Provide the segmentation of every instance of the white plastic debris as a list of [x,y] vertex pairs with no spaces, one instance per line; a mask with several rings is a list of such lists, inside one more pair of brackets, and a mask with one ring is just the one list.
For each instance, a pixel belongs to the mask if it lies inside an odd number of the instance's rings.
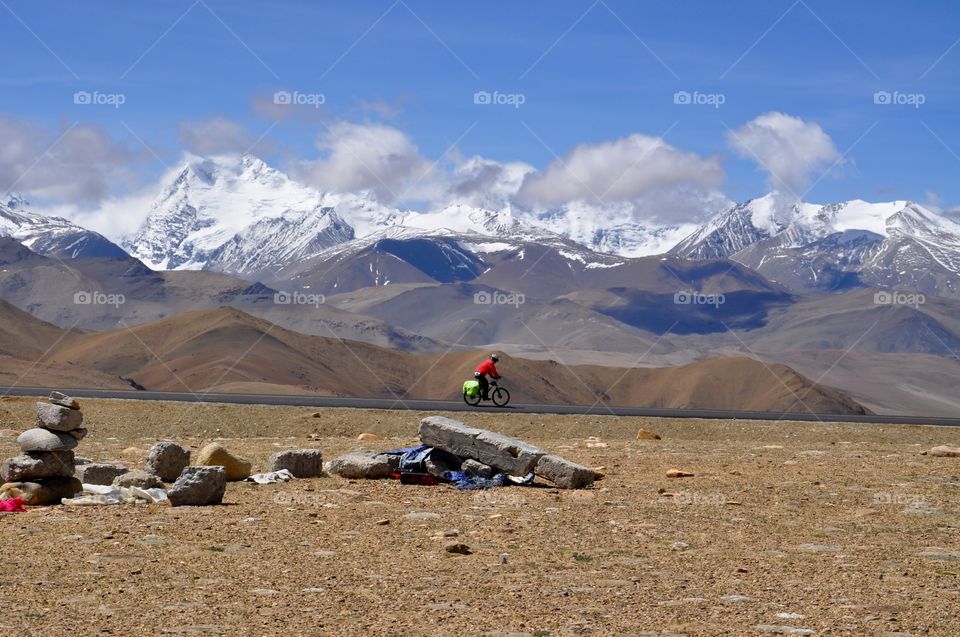
[[287,469],[280,469],[282,470],[251,475],[245,480],[254,482],[258,484],[268,484],[280,482],[284,482],[295,479],[295,476]]
[[106,485],[83,484],[82,494],[73,498],[63,498],[62,504],[68,506],[108,505],[125,504],[153,504],[167,501],[167,495],[165,490],[160,488],[143,489],[138,487],[117,487]]

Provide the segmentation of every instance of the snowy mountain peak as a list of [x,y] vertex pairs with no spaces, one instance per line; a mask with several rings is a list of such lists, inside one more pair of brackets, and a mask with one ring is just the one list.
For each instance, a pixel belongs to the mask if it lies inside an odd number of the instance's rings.
[[139,231],[125,242],[133,253],[154,269],[219,269],[240,274],[253,274],[276,266],[276,258],[306,258],[338,242],[351,239],[354,235],[352,227],[340,217],[318,191],[297,183],[250,154],[206,158],[189,158],[182,167],[168,175],[168,183],[154,203]]
[[82,257],[126,258],[128,255],[119,247],[98,233],[87,230],[63,218],[43,215],[30,210],[29,203],[20,195],[9,195],[5,203],[0,204],[0,237],[11,237],[32,250],[42,255],[68,259]]

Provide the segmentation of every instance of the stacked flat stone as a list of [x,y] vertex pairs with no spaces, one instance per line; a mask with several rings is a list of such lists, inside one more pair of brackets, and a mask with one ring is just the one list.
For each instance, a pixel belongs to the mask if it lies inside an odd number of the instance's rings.
[[0,467],[0,475],[5,483],[0,488],[0,497],[24,497],[28,504],[59,504],[62,498],[74,496],[82,490],[82,484],[75,476],[75,465],[74,450],[87,433],[87,429],[83,428],[83,414],[76,400],[59,392],[52,392],[47,402],[37,402],[37,422],[35,427],[24,432],[16,439],[23,454],[7,459]]

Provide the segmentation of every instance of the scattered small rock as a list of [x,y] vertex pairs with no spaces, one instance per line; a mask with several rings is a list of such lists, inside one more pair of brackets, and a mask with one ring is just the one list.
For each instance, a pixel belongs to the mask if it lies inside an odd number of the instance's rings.
[[158,488],[163,488],[163,481],[157,476],[142,470],[133,470],[121,474],[115,477],[111,486],[130,488],[135,487],[143,489]]
[[960,457],[960,447],[952,447],[943,445],[932,448],[929,452],[929,456],[940,457]]
[[657,433],[651,430],[644,428],[640,428],[637,433],[636,439],[641,440],[661,440],[661,436]]
[[75,476],[81,483],[97,485],[112,485],[114,480],[120,476],[129,472],[128,468],[121,465],[113,464],[88,463],[76,465]]
[[693,477],[696,475],[694,473],[681,470],[677,469],[670,469],[666,471],[666,478],[678,478]]
[[297,478],[308,478],[319,477],[323,475],[323,463],[321,449],[294,449],[274,453],[269,457],[267,470],[271,472],[285,469],[289,471]]
[[374,442],[386,440],[384,437],[373,433],[364,432],[358,435],[357,441],[365,442]]
[[252,466],[250,462],[235,455],[218,443],[211,443],[202,448],[197,454],[196,465],[209,467],[216,466],[223,467],[227,481],[242,481],[251,475]]
[[471,550],[466,544],[460,543],[449,543],[443,549],[448,553],[464,555],[468,555],[473,554]]
[[221,503],[226,489],[226,470],[221,466],[198,466],[194,467],[186,467],[168,492],[168,497],[172,506],[201,506]]
[[157,476],[164,482],[171,483],[178,478],[185,467],[189,466],[191,453],[189,450],[171,441],[162,441],[153,445],[148,453],[147,464],[147,471]]

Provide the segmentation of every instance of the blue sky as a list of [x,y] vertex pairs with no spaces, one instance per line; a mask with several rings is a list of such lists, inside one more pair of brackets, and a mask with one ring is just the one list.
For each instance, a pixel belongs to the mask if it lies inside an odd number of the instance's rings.
[[[602,0],[464,3],[420,0],[345,2],[211,0],[163,2],[4,0],[0,9],[0,84],[7,95],[0,110],[8,119],[61,131],[75,121],[103,128],[111,142],[130,150],[120,190],[154,178],[183,151],[182,122],[223,118],[246,130],[247,141],[266,135],[253,151],[274,162],[319,156],[315,141],[330,121],[378,123],[403,132],[427,159],[438,159],[454,144],[460,153],[545,167],[580,144],[595,144],[640,133],[704,157],[720,154],[725,178],[717,187],[735,200],[766,192],[769,179],[750,152],[731,149],[730,132],[773,110],[819,125],[839,153],[813,170],[811,200],[825,202],[859,197],[871,200],[902,198],[926,201],[932,191],[948,206],[960,203],[960,121],[956,116],[960,93],[960,6],[955,2],[841,2],[776,0],[727,2]],[[275,121],[253,106],[256,99],[269,100],[277,90],[324,95],[325,104],[314,115]],[[474,104],[477,90],[522,95],[522,106]],[[124,96],[122,106],[73,104],[76,91]],[[678,90],[721,105],[675,104]],[[904,104],[875,104],[875,92],[885,91]]]

